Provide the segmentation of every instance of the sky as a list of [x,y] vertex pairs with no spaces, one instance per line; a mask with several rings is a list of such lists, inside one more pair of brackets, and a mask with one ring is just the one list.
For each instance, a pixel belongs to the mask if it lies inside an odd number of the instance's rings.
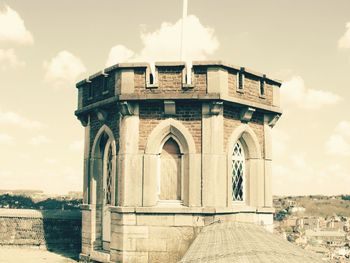
[[[73,113],[77,106],[76,82],[108,66],[119,62],[180,60],[180,33],[182,14],[182,0],[119,1],[67,0],[56,1],[36,0],[28,1],[12,0],[0,1],[0,189],[38,189],[50,193],[63,193],[82,190],[83,168],[83,128]],[[350,194],[350,1],[346,0],[267,0],[263,1],[253,0],[242,1],[230,0],[211,1],[207,0],[188,0],[188,14],[183,22],[185,27],[183,48],[185,60],[219,60],[253,69],[283,82],[281,89],[283,115],[273,129],[273,191],[274,195]]]

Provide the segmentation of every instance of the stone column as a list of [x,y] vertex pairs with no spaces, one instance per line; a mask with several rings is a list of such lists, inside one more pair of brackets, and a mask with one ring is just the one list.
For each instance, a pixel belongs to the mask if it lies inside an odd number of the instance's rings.
[[203,185],[202,196],[202,200],[203,206],[213,206],[222,207],[226,206],[227,181],[226,170],[226,155],[224,154],[223,139],[224,135],[223,114],[223,103],[211,102],[209,103],[203,103],[202,108],[202,181]]
[[118,181],[120,184],[118,188],[120,192],[119,199],[119,206],[142,206],[142,156],[139,152],[138,146],[139,144],[139,105],[136,103],[124,102],[119,105],[121,114],[120,123],[120,147],[118,157]]
[[265,185],[264,206],[266,207],[272,207],[272,154],[272,138],[271,140],[272,127],[270,126],[271,120],[271,116],[265,114],[264,119],[264,153],[265,151],[264,160],[264,175],[265,173],[264,180]]
[[90,161],[90,117],[88,117],[87,122],[83,123],[84,129],[84,154],[83,175],[83,204],[89,204],[90,202],[90,191],[89,187],[90,175],[90,171],[89,167]]

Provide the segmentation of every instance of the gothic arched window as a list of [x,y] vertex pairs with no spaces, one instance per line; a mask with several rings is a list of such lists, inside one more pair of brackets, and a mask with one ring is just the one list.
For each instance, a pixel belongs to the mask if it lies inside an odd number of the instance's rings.
[[233,149],[232,160],[232,200],[235,201],[244,201],[244,194],[245,188],[244,190],[245,178],[245,157],[244,150],[241,143],[238,141],[235,145]]
[[112,145],[109,141],[106,145],[104,156],[104,165],[105,165],[104,169],[103,182],[104,202],[107,206],[112,204],[112,181],[113,165],[112,160],[113,162],[112,149]]
[[170,137],[164,144],[161,153],[160,158],[161,162],[160,173],[160,187],[159,200],[181,200],[181,152],[179,146],[175,140]]

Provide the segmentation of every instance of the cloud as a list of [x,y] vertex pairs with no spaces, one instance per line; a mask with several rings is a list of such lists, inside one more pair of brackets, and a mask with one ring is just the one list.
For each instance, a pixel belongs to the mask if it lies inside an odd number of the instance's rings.
[[0,42],[7,42],[19,44],[32,44],[34,41],[33,37],[30,31],[27,30],[24,24],[24,21],[16,11],[5,5],[4,8],[0,9]]
[[[152,62],[157,61],[169,61],[173,60],[177,61],[181,60],[181,56],[180,52],[181,48],[181,28],[182,18],[173,24],[165,22],[161,24],[160,28],[152,32],[141,31],[140,37],[143,45],[142,49],[138,52],[132,51],[122,45],[118,45],[112,48],[108,57],[107,64],[110,65],[126,61],[134,61],[136,60]],[[193,15],[185,17],[184,24],[183,60],[189,62],[193,60],[202,60],[207,58],[207,56],[212,54],[219,48],[219,42],[212,28],[203,26],[198,18]]]
[[0,134],[0,144],[10,145],[14,143],[14,138],[11,136],[7,134],[1,133]]
[[349,49],[350,47],[350,23],[349,21],[346,25],[346,30],[344,34],[338,41],[338,48],[341,49]]
[[1,180],[7,179],[12,176],[13,172],[12,174],[12,171],[6,170],[0,170],[0,176]]
[[31,120],[14,112],[9,111],[5,112],[0,110],[0,125],[2,124],[9,125],[13,125],[18,126],[22,128],[31,129],[39,129],[44,127],[45,126],[41,123],[37,121]]
[[300,108],[312,110],[316,110],[328,105],[332,105],[337,103],[342,99],[338,95],[328,91],[319,90],[306,88],[304,81],[301,76],[293,76],[290,80],[283,82],[281,89],[282,100],[286,103],[293,104]]
[[325,143],[326,153],[337,156],[350,156],[350,122],[346,121],[341,121],[336,127],[334,131],[334,132]]
[[58,160],[53,158],[45,158],[44,160],[46,163],[51,165],[59,163],[58,162]]
[[122,45],[117,45],[113,47],[112,47],[109,53],[106,64],[106,67],[111,66],[117,63],[121,63],[129,61],[135,54],[134,53],[134,52]]
[[82,140],[78,140],[73,142],[69,145],[70,150],[74,151],[78,151],[82,152],[84,148],[84,141]]
[[44,61],[44,67],[46,71],[45,76],[45,81],[52,84],[56,88],[60,88],[74,85],[78,78],[82,73],[86,72],[86,68],[80,59],[69,52],[65,50],[61,51],[53,58],[48,62]]
[[273,177],[272,184],[274,194],[293,195],[298,195],[321,194],[331,195],[345,193],[349,192],[350,174],[346,168],[338,164],[331,163],[318,166],[310,160],[310,158],[304,153],[293,153],[295,154],[290,154],[284,163],[273,163],[272,170]]
[[287,145],[290,139],[289,135],[281,129],[275,128],[273,129],[272,130],[272,146],[273,156],[282,156],[286,154],[287,150]]
[[25,62],[18,59],[13,49],[0,49],[0,68],[1,70],[5,70],[11,68],[13,69],[16,68],[25,66]]
[[30,139],[29,143],[32,145],[38,146],[39,145],[47,144],[51,142],[52,141],[45,136],[43,135],[39,135],[37,136],[36,136]]

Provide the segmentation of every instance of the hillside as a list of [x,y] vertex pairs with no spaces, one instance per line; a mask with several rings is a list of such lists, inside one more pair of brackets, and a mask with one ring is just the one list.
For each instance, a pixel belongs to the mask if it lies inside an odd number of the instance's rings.
[[350,200],[346,200],[347,198],[340,196],[297,196],[295,197],[274,197],[274,204],[277,212],[283,209],[285,209],[289,206],[291,202],[295,202],[295,206],[300,206],[305,208],[306,210],[302,215],[311,216],[318,216],[325,217],[334,215],[350,217]]

